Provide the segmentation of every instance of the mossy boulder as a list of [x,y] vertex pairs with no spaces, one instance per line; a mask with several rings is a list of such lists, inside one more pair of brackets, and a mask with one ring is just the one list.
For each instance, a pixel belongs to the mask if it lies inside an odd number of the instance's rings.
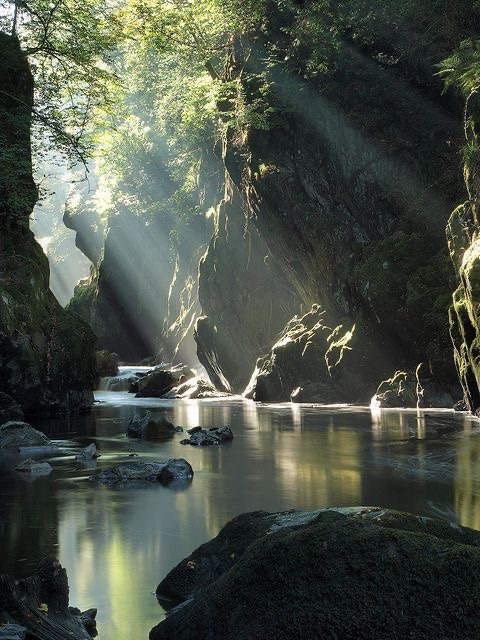
[[374,640],[414,638],[424,640],[476,638],[480,633],[480,619],[477,614],[480,601],[478,574],[480,567],[480,533],[445,522],[382,509],[357,507],[271,514],[260,512],[243,514],[226,525],[215,539],[200,547],[178,565],[158,586],[157,595],[178,598],[185,602],[150,632],[150,640],[162,640],[173,637],[182,640],[221,638],[225,640],[296,638],[343,638]]

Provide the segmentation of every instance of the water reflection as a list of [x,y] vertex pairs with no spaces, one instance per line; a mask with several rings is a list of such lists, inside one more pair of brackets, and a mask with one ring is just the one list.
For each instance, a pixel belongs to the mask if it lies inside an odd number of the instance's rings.
[[[226,521],[241,512],[255,509],[278,510],[334,505],[377,504],[421,514],[443,516],[480,529],[480,434],[477,420],[449,412],[379,411],[341,406],[324,408],[302,405],[264,405],[238,401],[167,401],[137,400],[125,393],[105,393],[99,397],[106,402],[95,407],[91,416],[38,423],[71,454],[52,459],[53,475],[28,484],[15,473],[4,473],[0,483],[0,571],[12,571],[21,576],[28,573],[32,564],[47,553],[57,553],[69,574],[72,604],[81,608],[98,607],[99,638],[121,640],[147,638],[149,629],[164,615],[151,593],[169,569],[198,545],[214,536]],[[196,474],[190,486],[177,488],[145,484],[111,488],[95,485],[86,479],[91,472],[71,456],[90,441],[95,441],[102,456],[96,466],[101,469],[134,453],[146,459],[188,458]],[[163,411],[168,419],[184,428],[230,424],[235,434],[233,443],[208,449],[180,446],[181,434],[170,441],[150,443],[125,439],[126,424],[138,408]]]

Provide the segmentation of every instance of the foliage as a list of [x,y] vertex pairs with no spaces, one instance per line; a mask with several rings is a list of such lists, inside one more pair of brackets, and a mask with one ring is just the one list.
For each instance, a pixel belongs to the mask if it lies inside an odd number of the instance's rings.
[[91,145],[88,136],[95,110],[109,106],[109,90],[115,78],[111,55],[118,33],[111,5],[100,0],[84,0],[80,3],[70,0],[0,0],[0,30],[19,39],[23,52],[28,56],[35,80],[36,91],[33,112],[34,120],[42,129],[36,140],[36,153],[54,147],[75,160],[84,160]]

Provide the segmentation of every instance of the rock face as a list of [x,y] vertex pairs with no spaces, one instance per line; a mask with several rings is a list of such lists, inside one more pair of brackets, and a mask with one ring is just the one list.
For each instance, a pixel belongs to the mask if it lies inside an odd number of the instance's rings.
[[184,458],[178,459],[171,459],[165,462],[129,462],[121,463],[107,470],[101,472],[90,477],[90,480],[110,485],[138,480],[157,481],[167,484],[174,479],[191,480],[194,474],[191,466]]
[[23,420],[24,415],[22,410],[20,406],[12,397],[7,394],[0,392],[0,425],[8,421],[15,420]]
[[480,621],[474,613],[480,601],[480,590],[476,578],[480,563],[480,533],[448,523],[372,507],[359,507],[273,514],[257,512],[242,515],[228,523],[212,541],[201,546],[172,570],[157,588],[157,595],[188,602],[172,611],[168,617],[150,632],[150,640],[160,640],[175,637],[181,640],[216,638],[228,640],[320,637],[374,640],[411,637],[433,640],[438,638],[461,639],[477,637],[480,631]]
[[[227,187],[223,203],[219,209],[214,237],[201,264],[199,296],[204,316],[197,322],[196,339],[200,359],[217,387],[242,392],[260,356],[270,361],[261,365],[261,397],[268,386],[273,395],[287,400],[291,391],[307,385],[313,396],[340,399],[369,401],[380,383],[397,370],[414,370],[421,361],[429,368],[436,383],[446,390],[456,384],[447,319],[452,273],[445,245],[444,229],[455,201],[465,192],[458,173],[458,152],[462,142],[461,110],[442,96],[433,65],[449,53],[447,41],[429,42],[425,53],[432,65],[420,65],[405,40],[413,24],[401,24],[386,53],[381,29],[362,32],[366,25],[355,19],[335,55],[330,73],[311,79],[303,65],[304,51],[290,56],[295,44],[285,39],[285,13],[272,11],[266,33],[255,42],[260,49],[279,39],[289,62],[268,69],[252,61],[250,40],[236,39],[225,75],[239,81],[253,100],[261,99],[249,83],[252,74],[266,74],[275,97],[269,105],[277,112],[264,127],[246,126],[241,133],[227,138],[223,151]],[[341,325],[344,335],[356,326],[349,353],[343,355],[361,368],[356,382],[345,372],[327,374],[324,362],[329,346],[326,330],[316,331],[314,343],[319,374],[312,377],[311,360],[295,351],[284,386],[277,380],[281,372],[272,359],[282,360],[277,337],[294,315],[301,317],[316,304],[324,313],[322,324],[334,331]]]
[[480,241],[477,236],[480,225],[478,215],[478,202],[480,202],[480,192],[476,175],[467,173],[467,182],[470,188],[471,200],[455,210],[450,219],[447,231],[451,256],[458,275],[458,287],[453,296],[453,303],[450,309],[450,330],[454,348],[455,362],[468,409],[477,415],[480,410],[480,322],[479,307],[480,297]]
[[49,289],[49,272],[48,261],[29,229],[29,217],[38,195],[32,177],[30,150],[30,124],[33,99],[33,80],[25,57],[20,50],[18,41],[2,33],[0,37],[1,60],[0,77],[4,92],[0,97],[0,157],[3,167],[9,166],[0,176],[0,388],[17,402],[26,414],[39,411],[62,412],[89,408],[93,402],[94,370],[94,337],[88,326],[77,316],[63,310]]
[[[11,633],[18,632],[19,636],[11,635],[12,640],[23,638],[19,629],[26,629],[28,638],[34,640],[57,640],[61,638],[70,638],[74,640],[88,640],[96,635],[95,609],[82,613],[77,609],[69,608],[69,589],[66,571],[55,558],[48,558],[40,563],[37,573],[27,579],[17,580],[5,574],[0,574],[0,629],[6,630],[1,625],[8,623]],[[3,639],[10,636],[0,635]]]
[[[190,221],[182,231],[175,257],[172,263],[169,239],[173,226],[172,220],[143,218],[126,211],[111,217],[103,244],[103,250],[90,257],[95,259],[90,278],[77,286],[69,308],[79,313],[93,328],[100,348],[118,353],[123,361],[138,362],[148,357],[157,356],[158,361],[196,361],[193,340],[193,325],[199,311],[197,292],[197,275],[198,263],[208,237],[209,224],[203,217]],[[83,229],[80,215],[76,225],[78,239]],[[88,251],[79,239],[79,248],[88,255]]]

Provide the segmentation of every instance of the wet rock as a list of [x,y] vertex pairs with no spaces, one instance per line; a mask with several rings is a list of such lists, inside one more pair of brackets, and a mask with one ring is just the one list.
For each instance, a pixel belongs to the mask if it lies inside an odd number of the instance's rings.
[[39,462],[31,459],[27,459],[18,464],[15,468],[15,470],[24,473],[29,473],[33,475],[47,475],[52,472],[53,468],[48,462]]
[[149,411],[147,411],[144,416],[138,413],[131,419],[127,429],[127,436],[134,438],[141,438],[149,440],[154,440],[163,439],[171,437],[175,434],[175,426],[167,420],[162,414],[158,416]]
[[176,426],[175,429],[175,433],[183,433],[184,431],[183,427],[179,426]]
[[23,412],[19,404],[9,395],[0,391],[0,425],[8,421],[16,421],[14,420],[22,421],[24,417]]
[[38,570],[34,575],[25,579],[17,580],[7,574],[0,574],[0,638],[9,638],[8,634],[4,636],[10,626],[11,632],[20,634],[11,636],[12,640],[23,638],[21,628],[26,629],[28,638],[35,640],[58,640],[62,638],[68,638],[72,640],[88,640],[95,635],[93,626],[92,615],[88,624],[89,632],[82,620],[82,614],[72,613],[80,610],[69,608],[69,591],[67,575],[65,570],[55,558],[48,558],[40,563]]
[[37,430],[27,423],[18,421],[10,421],[0,426],[0,448],[11,447],[26,447],[47,446],[51,446],[51,442],[44,434]]
[[138,480],[157,481],[167,483],[174,479],[180,479],[189,480],[193,477],[194,473],[190,464],[184,458],[173,459],[163,462],[124,462],[94,475],[88,479],[110,485]]
[[187,431],[192,435],[189,439],[185,439],[181,441],[181,444],[189,444],[195,446],[205,446],[218,445],[233,440],[234,436],[231,430],[227,425],[222,427],[216,427],[206,430],[205,430],[200,427],[196,427]]
[[156,368],[140,379],[135,383],[137,390],[136,397],[163,397],[175,387],[185,382],[189,379],[194,377],[194,372],[189,368],[183,365],[179,365],[175,367],[165,368]]
[[85,447],[76,457],[77,460],[92,460],[97,458],[101,455],[97,451],[95,443],[91,443],[91,444]]
[[94,637],[97,635],[96,617],[97,613],[97,608],[92,608],[82,612],[79,608],[69,607],[69,611],[78,619],[80,623],[91,636]]
[[7,624],[0,626],[0,640],[25,640],[27,632],[26,628],[15,624],[7,623]]
[[201,546],[176,566],[157,587],[157,596],[172,598],[185,604],[170,611],[170,615],[150,632],[150,640],[163,640],[174,637],[178,640],[206,640],[211,637],[232,640],[294,638],[354,638],[358,640],[382,640],[386,638],[410,638],[462,640],[479,636],[480,618],[465,611],[476,611],[480,603],[480,590],[477,579],[480,568],[480,533],[446,522],[373,507],[329,508],[306,512],[286,512],[273,514],[258,512],[244,514],[230,521],[213,540]]

